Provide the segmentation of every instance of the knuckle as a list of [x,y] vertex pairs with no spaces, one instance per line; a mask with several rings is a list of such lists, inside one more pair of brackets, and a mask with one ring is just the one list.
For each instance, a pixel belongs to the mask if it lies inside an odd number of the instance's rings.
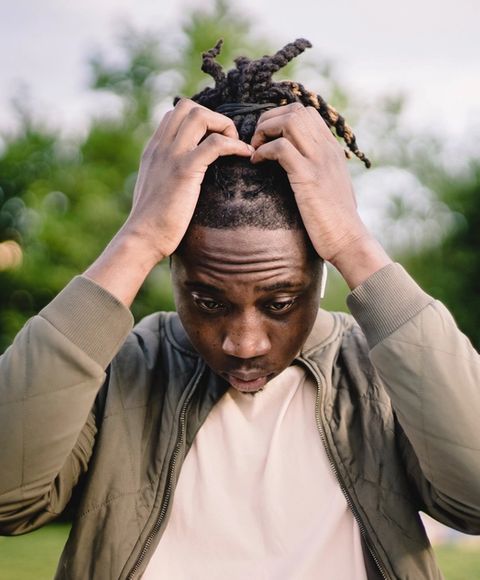
[[280,137],[276,139],[276,140],[272,142],[279,150],[284,151],[285,151],[290,148],[290,144],[289,140],[285,137]]
[[304,109],[305,108],[304,105],[298,102],[295,102],[288,105],[288,107],[292,110],[290,111],[296,112]]
[[294,112],[289,114],[288,114],[286,119],[285,122],[285,128],[289,130],[293,129],[298,126],[299,120],[296,116]]
[[174,108],[179,110],[182,111],[190,109],[193,105],[193,101],[192,100],[185,97],[182,97],[177,103]]
[[173,174],[180,174],[180,175],[184,173],[187,165],[186,163],[186,159],[185,158],[180,156],[175,156],[177,157],[172,158],[170,162],[170,168]]
[[209,145],[210,145],[217,148],[224,145],[225,141],[224,137],[217,133],[212,133],[205,139],[209,141]]
[[155,143],[151,140],[144,149],[141,157],[142,161],[146,161],[150,159],[153,155],[153,154],[155,147]]
[[205,110],[201,107],[197,105],[198,106],[193,106],[189,112],[188,115],[193,121],[197,121],[199,120],[205,116]]

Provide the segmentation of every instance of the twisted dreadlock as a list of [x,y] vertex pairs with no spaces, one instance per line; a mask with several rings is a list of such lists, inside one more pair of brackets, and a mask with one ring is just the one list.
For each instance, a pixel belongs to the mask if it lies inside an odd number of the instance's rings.
[[[202,70],[212,76],[215,81],[215,88],[209,87],[193,96],[193,100],[206,107],[214,110],[225,102],[252,103],[271,103],[280,106],[295,102],[299,102],[306,106],[312,106],[317,110],[330,129],[335,129],[336,135],[343,139],[351,152],[364,162],[365,166],[370,168],[370,162],[357,146],[354,133],[343,117],[319,95],[309,91],[300,83],[290,81],[272,82],[272,75],[285,66],[294,58],[312,46],[307,39],[299,39],[286,45],[272,56],[266,56],[254,61],[242,56],[235,59],[236,68],[225,74],[221,66],[215,59],[221,51],[223,42],[221,38],[213,48],[203,53]],[[246,114],[240,119],[233,118],[239,123],[240,139],[249,140],[252,136],[261,111]],[[175,104],[180,98],[176,97]]]
[[[307,39],[298,39],[286,45],[273,55],[254,60],[241,56],[234,60],[236,67],[226,73],[216,60],[224,41],[220,39],[214,47],[202,54],[202,70],[210,75],[215,81],[215,87],[208,87],[190,98],[208,109],[218,110],[231,117],[238,131],[240,139],[249,143],[254,132],[257,122],[263,110],[296,102],[315,108],[332,131],[346,143],[345,153],[348,158],[353,153],[369,168],[371,163],[358,148],[353,131],[338,112],[319,95],[309,91],[302,84],[292,81],[273,82],[272,75],[312,45]],[[254,166],[241,157],[222,157],[208,167],[202,186],[202,190],[192,222],[201,225],[220,228],[253,225],[269,229],[276,228],[299,228],[302,224],[286,174],[277,162],[265,162]],[[174,104],[181,98],[176,96]]]

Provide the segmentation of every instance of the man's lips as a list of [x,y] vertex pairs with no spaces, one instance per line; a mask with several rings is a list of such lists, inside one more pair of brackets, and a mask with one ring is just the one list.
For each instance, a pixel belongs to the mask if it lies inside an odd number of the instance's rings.
[[226,373],[225,377],[231,386],[243,392],[249,392],[256,391],[264,387],[266,383],[270,380],[272,374],[246,373]]

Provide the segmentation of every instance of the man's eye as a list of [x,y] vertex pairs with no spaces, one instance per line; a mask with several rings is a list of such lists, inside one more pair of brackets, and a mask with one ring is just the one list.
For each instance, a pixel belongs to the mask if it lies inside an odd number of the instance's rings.
[[291,309],[295,302],[295,300],[291,300],[287,301],[279,302],[274,302],[270,303],[267,307],[271,312],[280,313],[286,312],[287,311]]
[[201,309],[208,312],[216,312],[222,309],[224,306],[223,304],[213,300],[205,299],[194,297],[194,301],[197,306]]

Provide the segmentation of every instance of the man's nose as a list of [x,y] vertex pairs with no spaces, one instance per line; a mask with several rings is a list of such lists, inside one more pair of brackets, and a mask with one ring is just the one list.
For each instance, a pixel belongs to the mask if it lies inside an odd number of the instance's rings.
[[243,359],[247,359],[265,355],[270,351],[271,345],[268,335],[260,320],[253,316],[246,315],[238,318],[237,320],[229,324],[222,343],[222,349],[225,354]]

